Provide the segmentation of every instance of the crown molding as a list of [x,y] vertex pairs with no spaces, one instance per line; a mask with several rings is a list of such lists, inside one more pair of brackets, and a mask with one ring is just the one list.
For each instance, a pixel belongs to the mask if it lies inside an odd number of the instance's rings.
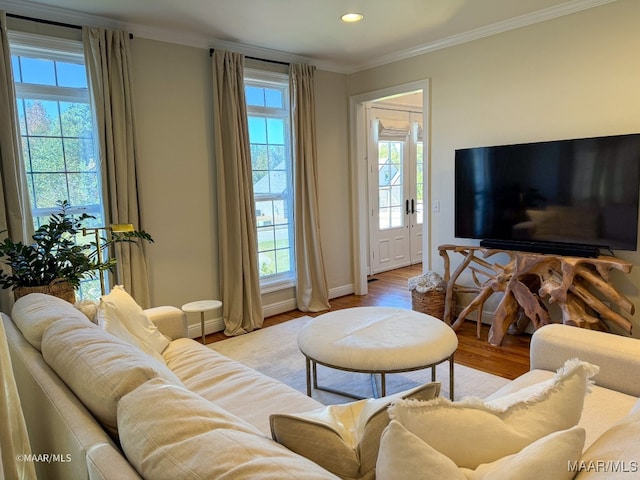
[[572,0],[559,5],[516,17],[435,41],[380,57],[368,62],[364,62],[354,66],[351,70],[345,73],[354,73],[428,53],[491,36],[528,26],[617,1],[618,0]]
[[33,3],[27,0],[0,0],[0,8],[10,13],[70,24],[94,26],[124,30],[138,37],[186,46],[206,49],[217,48],[232,50],[249,56],[292,63],[307,63],[315,65],[317,69],[345,74],[350,74],[402,60],[531,25],[617,1],[618,0],[572,0],[559,5],[452,36],[380,57],[369,61],[347,66],[334,62],[322,61],[281,51],[250,45],[226,41],[182,31],[178,32],[146,25],[122,22],[73,10]]

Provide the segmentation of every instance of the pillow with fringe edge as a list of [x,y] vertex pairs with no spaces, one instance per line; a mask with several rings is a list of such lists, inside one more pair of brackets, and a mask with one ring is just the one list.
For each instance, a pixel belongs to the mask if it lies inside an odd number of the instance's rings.
[[580,419],[585,397],[593,383],[590,378],[599,372],[599,367],[576,359],[569,359],[556,373],[553,378],[525,388],[506,396],[487,401],[477,397],[468,397],[456,403],[442,397],[427,401],[398,399],[389,407],[389,416],[434,448],[450,458],[460,467],[475,469],[479,464],[491,462],[520,450],[529,444],[555,431],[568,429],[576,425]]

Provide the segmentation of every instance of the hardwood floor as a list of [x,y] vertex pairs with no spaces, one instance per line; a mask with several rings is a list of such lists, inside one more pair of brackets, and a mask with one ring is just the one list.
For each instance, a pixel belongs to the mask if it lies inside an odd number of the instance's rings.
[[[491,346],[487,341],[489,326],[483,325],[480,339],[476,338],[476,321],[466,321],[458,331],[459,346],[455,356],[455,362],[503,377],[513,379],[529,370],[529,351],[530,335],[507,335],[500,347]],[[407,279],[422,273],[422,265],[416,265],[374,275],[369,280],[369,293],[363,296],[349,295],[330,300],[332,310],[364,306],[390,306],[411,309],[411,296],[407,286]],[[269,317],[264,320],[263,329],[307,314],[296,310]],[[222,332],[207,335],[206,341],[209,343],[222,340],[226,338]],[[322,313],[308,315],[316,316]]]

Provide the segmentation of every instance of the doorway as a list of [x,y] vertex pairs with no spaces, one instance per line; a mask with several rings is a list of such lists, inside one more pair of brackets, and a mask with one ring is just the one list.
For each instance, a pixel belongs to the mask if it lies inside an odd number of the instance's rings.
[[369,262],[371,274],[422,263],[423,225],[424,211],[423,180],[422,91],[389,100],[370,102],[366,107],[368,122],[368,168],[369,174],[368,183],[370,211],[369,232]]
[[[429,224],[429,194],[428,189],[429,179],[429,155],[430,151],[428,118],[430,91],[429,80],[422,80],[349,97],[350,99],[350,132],[350,156],[352,199],[352,232],[354,259],[354,294],[363,295],[368,293],[367,276],[373,272],[371,257],[371,235],[370,230],[372,210],[370,183],[371,170],[369,160],[369,129],[367,107],[382,101],[392,101],[399,102],[415,94],[421,94],[422,103],[420,128],[416,127],[416,137],[422,132],[423,175],[420,183],[422,187],[422,225],[418,227],[415,222],[414,230],[422,236],[421,241],[414,241],[412,245],[415,250],[410,253],[415,258],[420,256],[424,269],[430,269],[431,263]],[[418,208],[417,190],[413,197],[408,197],[409,201],[414,198],[414,211]],[[406,213],[406,200],[405,198],[404,209]]]

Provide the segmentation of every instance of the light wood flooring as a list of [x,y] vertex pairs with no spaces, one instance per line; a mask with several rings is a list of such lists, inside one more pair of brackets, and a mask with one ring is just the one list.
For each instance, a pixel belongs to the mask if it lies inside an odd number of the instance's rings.
[[[530,335],[507,335],[500,347],[491,346],[487,341],[489,326],[483,324],[480,339],[476,338],[476,321],[466,321],[458,331],[459,346],[455,356],[456,363],[471,367],[509,379],[515,378],[529,370],[529,351]],[[407,284],[408,278],[422,274],[422,265],[416,265],[374,275],[368,280],[369,291],[367,295],[348,295],[330,300],[332,310],[364,306],[389,306],[411,309],[411,297]],[[306,315],[315,316],[322,314],[307,314],[297,310],[265,318],[263,328]],[[222,332],[207,335],[206,342],[209,343],[222,340],[226,338]]]

